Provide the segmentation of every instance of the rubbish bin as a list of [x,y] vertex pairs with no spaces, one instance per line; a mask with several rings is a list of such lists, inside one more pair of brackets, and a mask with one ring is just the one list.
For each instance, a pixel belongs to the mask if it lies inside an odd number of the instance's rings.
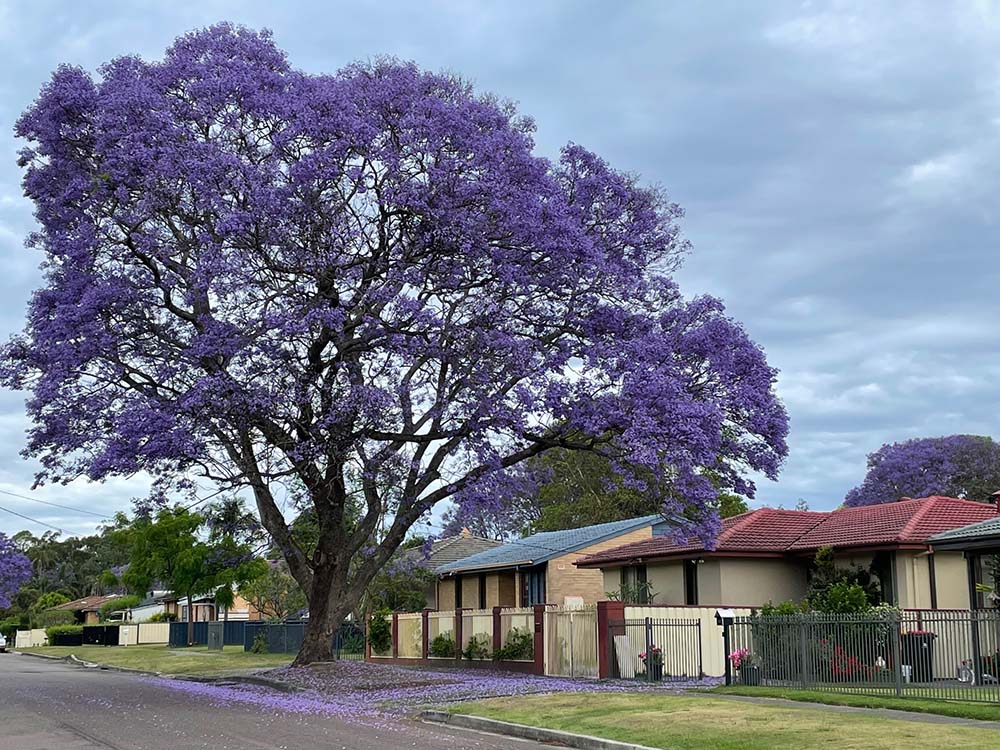
[[901,635],[901,656],[903,664],[911,666],[911,678],[914,683],[927,683],[933,681],[933,653],[936,634],[928,631],[910,631]]

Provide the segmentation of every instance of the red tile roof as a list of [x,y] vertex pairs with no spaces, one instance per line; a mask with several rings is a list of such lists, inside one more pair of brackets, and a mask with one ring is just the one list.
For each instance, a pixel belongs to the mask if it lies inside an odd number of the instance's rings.
[[[714,553],[776,554],[814,550],[824,546],[847,548],[883,545],[926,544],[929,537],[937,533],[997,516],[995,505],[938,496],[916,499],[905,498],[896,502],[856,508],[844,508],[830,512],[817,512],[761,508],[724,520]],[[621,563],[639,559],[682,558],[698,554],[713,554],[699,542],[678,543],[668,536],[656,537],[615,548],[582,559],[576,563],[584,567],[598,567],[602,564]]]
[[106,596],[91,596],[82,598],[53,607],[50,609],[81,611],[97,611],[105,603],[117,597],[119,595],[110,595]]
[[829,514],[829,518],[791,545],[791,550],[810,550],[825,546],[867,546],[885,544],[925,544],[931,535],[997,516],[996,505],[939,496],[916,499],[904,498],[898,502],[838,510]]

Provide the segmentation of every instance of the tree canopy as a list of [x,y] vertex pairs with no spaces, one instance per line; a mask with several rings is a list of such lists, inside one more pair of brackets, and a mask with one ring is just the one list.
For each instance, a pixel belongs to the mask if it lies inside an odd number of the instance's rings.
[[[299,663],[329,656],[330,636],[419,518],[446,497],[499,495],[513,466],[553,448],[603,452],[626,480],[641,488],[645,472],[670,479],[671,493],[660,498],[662,511],[710,543],[719,525],[712,503],[721,489],[752,496],[751,471],[774,477],[786,452],[787,419],[763,353],[714,297],[685,298],[670,275],[689,248],[679,229],[680,207],[577,144],[568,144],[552,162],[533,153],[531,118],[453,75],[429,73],[395,59],[353,64],[333,75],[310,75],[294,70],[268,34],[222,24],[180,37],[156,63],[123,56],[101,67],[99,80],[77,67],[61,66],[17,124],[26,195],[34,202],[40,229],[29,241],[44,257],[45,284],[31,300],[25,332],[6,346],[0,369],[3,384],[30,391],[28,452],[42,460],[42,482],[149,472],[165,487],[196,473],[227,487],[249,487],[265,525],[310,601],[310,621]],[[311,555],[293,539],[279,504],[291,495],[315,512],[320,530]]]
[[31,562],[25,554],[18,550],[11,539],[4,534],[0,532],[0,611],[11,607],[12,600],[26,581],[31,577],[32,571]]
[[902,497],[924,497],[932,495],[942,495],[986,502],[990,501],[992,493],[1000,490],[1000,446],[989,437],[970,435],[953,435],[944,437],[913,439],[897,443],[886,444],[868,456],[867,473],[862,484],[850,491],[845,498],[846,506],[862,506],[895,501]]

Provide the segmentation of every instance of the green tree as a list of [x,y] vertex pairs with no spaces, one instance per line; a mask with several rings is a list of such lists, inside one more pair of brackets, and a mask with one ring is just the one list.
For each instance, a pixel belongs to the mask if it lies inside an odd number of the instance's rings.
[[290,574],[284,562],[271,562],[264,574],[242,585],[239,590],[240,595],[267,618],[278,620],[283,619],[307,606],[307,600],[299,585]]
[[228,584],[240,585],[262,574],[264,562],[254,559],[250,547],[227,533],[207,529],[206,516],[179,507],[161,509],[154,517],[139,516],[122,532],[128,540],[130,563],[122,578],[131,591],[147,591],[154,581],[160,581],[175,593],[185,598],[188,606],[188,643],[193,642],[193,597]]
[[745,499],[738,495],[729,493],[720,493],[718,497],[718,509],[720,517],[727,518],[742,514],[748,512],[749,508]]

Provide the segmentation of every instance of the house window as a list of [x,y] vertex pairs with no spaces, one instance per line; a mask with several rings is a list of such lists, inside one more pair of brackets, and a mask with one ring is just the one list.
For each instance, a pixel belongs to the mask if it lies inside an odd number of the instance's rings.
[[647,570],[645,565],[623,567],[621,571],[620,590],[621,599],[627,603],[638,604],[649,604],[649,589],[647,585]]
[[546,603],[545,576],[545,569],[545,567],[527,570],[522,573],[522,606],[528,606]]
[[181,607],[181,621],[188,622],[188,606],[185,605]]
[[455,609],[459,609],[463,607],[462,598],[462,581],[461,577],[457,576],[454,578],[455,592]]
[[487,606],[487,576],[484,574],[480,574],[478,582],[479,586],[479,608],[484,610]]
[[695,560],[686,560],[684,563],[684,573],[685,605],[698,605],[698,562]]
[[881,602],[891,604],[898,604],[898,596],[896,588],[895,571],[896,556],[894,551],[880,551],[874,555],[869,571],[878,578]]

